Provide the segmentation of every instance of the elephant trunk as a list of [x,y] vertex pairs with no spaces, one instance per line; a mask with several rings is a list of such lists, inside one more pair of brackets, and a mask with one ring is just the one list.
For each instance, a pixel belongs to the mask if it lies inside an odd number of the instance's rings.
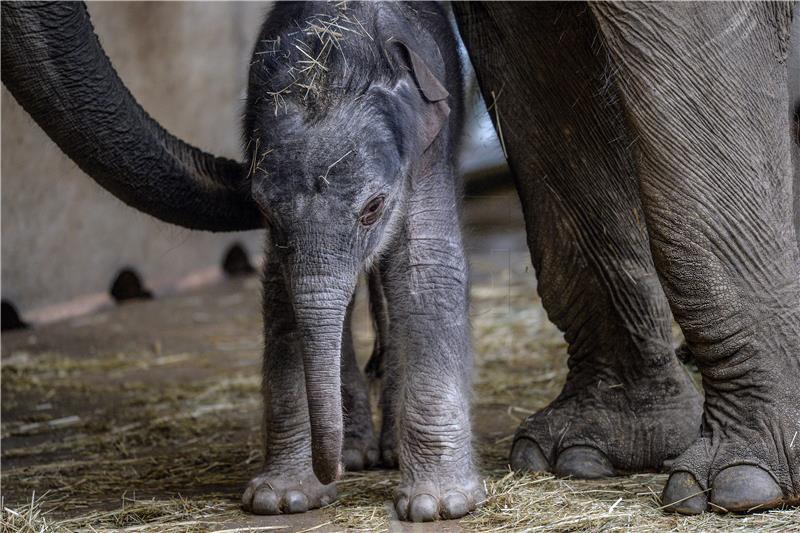
[[326,268],[327,273],[308,273],[308,263],[304,263],[304,273],[292,283],[293,301],[298,332],[301,339],[307,399],[311,430],[313,470],[318,479],[325,484],[335,481],[342,474],[340,461],[343,441],[343,427],[340,365],[343,329],[347,307],[355,286],[355,274],[342,276],[340,270]]
[[76,2],[2,2],[2,81],[19,103],[66,155],[99,184],[128,205],[162,220],[188,228],[215,231],[243,230],[263,227],[261,215],[250,194],[245,171],[240,163],[211,155],[185,143],[169,133],[142,109],[119,78],[93,30],[85,4]]

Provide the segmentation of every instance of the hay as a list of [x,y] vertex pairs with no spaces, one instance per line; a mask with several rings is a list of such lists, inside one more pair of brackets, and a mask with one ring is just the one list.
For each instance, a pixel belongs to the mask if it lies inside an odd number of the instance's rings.
[[488,493],[487,501],[482,508],[461,522],[464,529],[474,531],[546,531],[550,532],[587,531],[687,532],[706,531],[800,531],[800,514],[795,510],[781,510],[747,516],[725,516],[709,513],[695,517],[687,517],[661,512],[659,495],[667,475],[643,474],[596,481],[557,479],[549,475],[521,475],[496,471],[487,483]]
[[[123,496],[121,506],[111,511],[98,511],[85,514],[75,518],[57,520],[49,517],[48,512],[43,510],[42,501],[32,498],[30,504],[14,509],[3,507],[0,522],[1,530],[10,533],[81,533],[85,532],[100,533],[108,533],[124,531],[171,533],[196,533],[209,531],[212,526],[237,518],[240,510],[229,502],[214,500],[190,500],[178,498],[163,501],[130,499]],[[283,529],[278,526],[270,529]]]
[[[347,58],[340,44],[349,36],[355,36],[373,41],[373,37],[366,29],[363,23],[353,14],[348,12],[348,6],[343,1],[332,5],[334,14],[320,13],[314,14],[298,24],[298,30],[287,35],[291,42],[285,44],[286,50],[281,57],[282,45],[280,38],[272,39],[262,39],[255,54],[256,58],[268,56],[274,58],[280,57],[285,60],[281,66],[293,80],[280,90],[266,92],[267,96],[272,99],[272,105],[275,117],[281,108],[286,112],[288,108],[286,98],[298,88],[302,94],[301,102],[307,102],[310,96],[318,100],[322,99],[327,88],[328,61],[334,50],[340,54],[344,65],[343,74],[346,78],[348,70]],[[315,41],[319,41],[319,50],[314,54],[310,45]]]

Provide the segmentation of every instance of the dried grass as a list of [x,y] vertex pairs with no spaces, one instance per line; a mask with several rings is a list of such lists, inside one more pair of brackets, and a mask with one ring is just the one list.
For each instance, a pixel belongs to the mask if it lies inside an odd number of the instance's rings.
[[106,533],[125,531],[171,533],[196,533],[209,531],[212,527],[237,518],[240,512],[237,506],[225,501],[200,499],[194,500],[179,498],[161,501],[129,499],[123,496],[120,508],[108,511],[95,511],[72,518],[64,519],[55,519],[48,517],[48,512],[43,510],[43,503],[46,499],[37,500],[33,497],[29,504],[13,510],[3,506],[0,522],[0,530],[12,533],[81,533],[85,532]]
[[[286,98],[298,89],[304,103],[311,96],[318,100],[322,99],[327,87],[328,61],[334,50],[340,54],[344,65],[344,74],[346,78],[348,69],[347,58],[341,45],[342,41],[349,36],[364,37],[372,42],[373,38],[364,25],[355,15],[349,12],[345,1],[333,4],[334,14],[317,13],[311,16],[299,24],[298,31],[288,34],[291,41],[287,46],[287,50],[296,50],[300,54],[284,53],[283,58],[291,60],[283,66],[293,79],[290,83],[278,91],[267,92],[267,96],[271,98],[275,117],[280,109],[287,109]],[[262,40],[262,48],[255,52],[255,56],[266,56],[275,57],[281,52],[281,42],[279,38]],[[310,44],[317,40],[320,46],[317,52],[313,51]]]

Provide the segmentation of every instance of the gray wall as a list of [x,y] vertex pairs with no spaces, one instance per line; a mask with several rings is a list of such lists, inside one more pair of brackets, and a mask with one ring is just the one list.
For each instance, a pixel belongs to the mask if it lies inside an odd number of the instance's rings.
[[[194,232],[161,223],[122,204],[87,177],[55,146],[3,88],[2,93],[2,297],[15,304],[27,321],[51,320],[111,303],[107,292],[115,274],[125,266],[133,266],[152,290],[162,294],[217,277],[223,253],[233,241],[242,241],[254,259],[261,255],[262,237],[260,232],[221,235]],[[89,3],[89,10],[98,35],[119,74],[143,107],[172,133],[210,152],[240,159],[239,122],[250,55],[267,3],[125,3]]]

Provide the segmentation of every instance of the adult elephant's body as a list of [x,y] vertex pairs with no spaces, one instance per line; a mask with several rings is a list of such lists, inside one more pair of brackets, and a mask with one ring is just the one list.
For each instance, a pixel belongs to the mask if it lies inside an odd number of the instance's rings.
[[795,183],[794,190],[795,229],[798,239],[798,247],[800,247],[800,8],[795,4],[791,34],[788,70],[790,97],[790,107],[789,112],[793,135],[793,154]]
[[[525,212],[530,247],[544,305],[570,344],[570,373],[562,394],[549,407],[529,418],[519,429],[511,456],[514,467],[590,477],[657,468],[676,456],[664,501],[680,512],[695,513],[710,504],[738,512],[800,498],[800,393],[800,262],[794,225],[787,69],[791,7],[787,4],[514,4],[486,2],[457,5],[457,19],[495,123],[504,140]],[[670,307],[699,363],[705,390],[704,407],[675,360],[670,343]]]

